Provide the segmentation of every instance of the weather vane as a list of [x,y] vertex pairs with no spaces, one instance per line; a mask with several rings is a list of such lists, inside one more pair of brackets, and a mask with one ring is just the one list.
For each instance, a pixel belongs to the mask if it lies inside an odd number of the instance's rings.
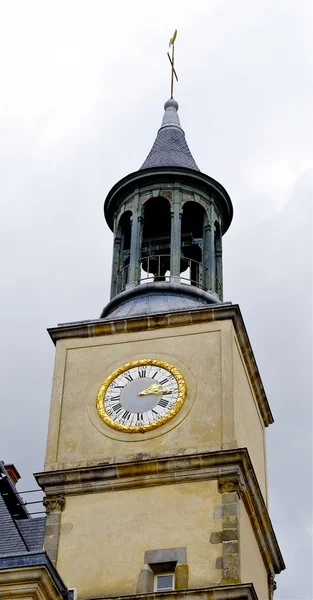
[[177,29],[175,29],[174,33],[171,39],[170,38],[169,46],[172,47],[172,57],[168,51],[167,53],[171,66],[171,99],[173,99],[174,79],[174,75],[178,83],[178,78],[175,70],[174,63],[174,43],[176,39],[177,35]]

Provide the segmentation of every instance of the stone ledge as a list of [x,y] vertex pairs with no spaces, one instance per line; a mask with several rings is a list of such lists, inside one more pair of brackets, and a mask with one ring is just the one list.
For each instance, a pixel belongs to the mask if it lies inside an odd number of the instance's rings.
[[196,589],[188,589],[180,591],[162,592],[126,595],[120,596],[110,596],[94,599],[90,598],[89,600],[157,600],[259,600],[252,583],[246,583],[244,584],[222,585]]
[[[278,573],[285,568],[284,563],[268,513],[247,449],[219,451],[144,460],[54,471],[50,471],[34,474],[38,483],[48,497],[66,496],[108,492],[120,490],[161,485],[170,485],[188,482],[209,480],[230,479],[232,484],[236,478],[241,491],[241,496],[249,516],[267,571],[271,573]],[[226,509],[233,504],[224,504],[222,509]]]

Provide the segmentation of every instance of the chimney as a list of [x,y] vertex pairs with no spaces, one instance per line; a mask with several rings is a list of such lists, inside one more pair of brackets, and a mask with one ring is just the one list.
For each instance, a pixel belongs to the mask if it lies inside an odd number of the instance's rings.
[[14,486],[16,485],[21,476],[13,464],[4,464],[3,460],[2,463],[7,474]]

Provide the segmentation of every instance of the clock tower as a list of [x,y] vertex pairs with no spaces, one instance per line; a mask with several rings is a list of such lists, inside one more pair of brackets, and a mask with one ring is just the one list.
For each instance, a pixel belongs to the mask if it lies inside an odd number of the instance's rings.
[[56,352],[45,468],[36,478],[45,493],[46,512],[45,548],[68,588],[76,588],[78,599],[151,596],[156,593],[170,597],[221,600],[272,600],[275,587],[275,575],[285,567],[268,514],[265,439],[265,429],[273,419],[239,307],[223,300],[222,238],[231,224],[233,211],[230,197],[221,184],[200,171],[188,147],[179,119],[177,102],[172,98],[165,103],[163,120],[154,144],[141,168],[120,180],[109,192],[104,203],[104,215],[114,237],[111,288],[111,298],[98,319],[66,324],[49,330]]

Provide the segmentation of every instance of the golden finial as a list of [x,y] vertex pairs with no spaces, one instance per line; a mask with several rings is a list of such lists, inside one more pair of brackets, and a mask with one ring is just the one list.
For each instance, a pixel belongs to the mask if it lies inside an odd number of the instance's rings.
[[174,33],[171,39],[170,40],[169,44],[170,48],[172,45],[172,55],[171,57],[168,51],[167,53],[171,66],[171,99],[173,99],[174,79],[174,75],[178,83],[178,78],[175,70],[174,63],[174,43],[176,39],[177,35],[177,29],[175,29]]

